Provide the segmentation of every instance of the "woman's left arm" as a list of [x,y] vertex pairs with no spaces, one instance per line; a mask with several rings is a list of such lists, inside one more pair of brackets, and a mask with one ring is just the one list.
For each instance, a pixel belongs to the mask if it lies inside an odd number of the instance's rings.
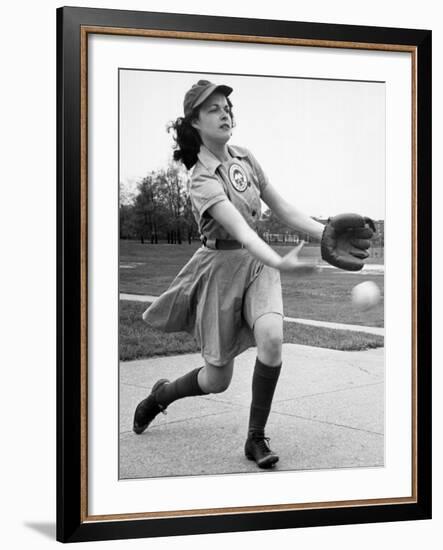
[[268,183],[262,193],[262,199],[267,205],[277,216],[283,222],[293,228],[308,234],[312,237],[321,240],[323,232],[325,226],[321,223],[313,219],[292,205],[283,198],[270,183]]

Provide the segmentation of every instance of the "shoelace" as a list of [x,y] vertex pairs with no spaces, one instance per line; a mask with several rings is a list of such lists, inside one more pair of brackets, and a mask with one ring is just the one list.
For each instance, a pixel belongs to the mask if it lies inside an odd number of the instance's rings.
[[269,444],[270,442],[270,438],[268,437],[260,437],[255,440],[256,442],[259,446],[262,451],[270,452],[270,448]]
[[[155,403],[159,410],[162,414],[167,415],[166,407],[163,405],[157,402]],[[148,404],[144,405],[147,406],[147,405]]]
[[[156,397],[155,396],[155,400],[159,409],[162,414],[167,415],[167,406],[165,406],[161,404],[158,402]],[[161,388],[165,383],[163,383],[157,390]],[[166,382],[166,384],[169,384],[171,382]]]

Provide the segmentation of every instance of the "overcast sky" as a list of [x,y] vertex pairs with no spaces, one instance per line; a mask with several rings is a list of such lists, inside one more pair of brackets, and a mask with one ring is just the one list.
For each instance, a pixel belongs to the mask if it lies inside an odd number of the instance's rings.
[[343,212],[354,212],[380,219],[385,218],[385,85],[381,83],[230,75],[214,75],[189,73],[130,70],[120,70],[120,181],[123,187],[131,188],[151,170],[164,167],[172,155],[173,138],[166,130],[168,122],[183,115],[183,95],[197,80],[204,78],[220,84],[224,83],[235,89],[231,95],[236,125],[230,143],[244,146],[251,150],[267,174],[272,184],[291,202],[312,216],[326,217]]

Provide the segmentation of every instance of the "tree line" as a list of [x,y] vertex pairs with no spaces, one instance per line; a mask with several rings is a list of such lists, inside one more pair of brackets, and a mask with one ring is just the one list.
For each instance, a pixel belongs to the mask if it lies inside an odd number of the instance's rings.
[[[149,172],[143,179],[138,182],[134,195],[128,198],[122,190],[120,198],[119,217],[120,239],[138,239],[142,243],[148,242],[154,244],[165,242],[172,244],[190,243],[194,240],[199,238],[199,231],[193,215],[189,193],[190,176],[186,170],[172,160],[166,168]],[[291,234],[306,239],[307,235],[299,234],[291,228],[283,224],[271,211],[267,210],[259,221],[257,229],[261,236],[268,234]]]
[[[199,231],[193,215],[189,193],[190,176],[187,170],[178,163],[171,161],[166,168],[149,172],[137,185],[134,195],[130,197],[125,196],[121,191],[119,212],[120,224],[120,239],[138,239],[142,243],[146,242],[156,244],[163,242],[174,244],[190,243],[194,240],[199,239]],[[269,241],[269,235],[282,237],[277,240],[285,243],[285,236],[295,236],[308,242],[312,239],[308,235],[297,231],[281,222],[271,210],[266,210],[258,222],[257,229],[261,237]],[[377,224],[377,242],[373,245],[384,246],[384,222],[380,220]],[[327,221],[318,218],[314,218],[321,222]]]
[[136,191],[133,197],[120,202],[119,212],[120,222],[120,239],[139,239],[141,243],[148,242],[156,244],[162,240],[172,244],[180,244],[184,241],[189,243],[198,236],[198,228],[192,213],[191,204],[188,190],[190,178],[185,170],[176,163],[171,161],[167,168],[149,172],[137,185]]

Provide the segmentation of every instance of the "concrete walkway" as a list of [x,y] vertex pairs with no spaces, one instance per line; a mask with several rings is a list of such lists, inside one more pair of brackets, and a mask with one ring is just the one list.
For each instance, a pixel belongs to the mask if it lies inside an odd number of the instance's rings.
[[[375,327],[350,324],[336,323],[306,319],[288,317],[284,317],[285,321],[326,328],[346,330],[357,332],[362,332],[384,336],[384,327]],[[158,296],[143,295],[139,295],[120,293],[120,299],[124,300],[152,303]]]
[[147,395],[155,381],[162,377],[173,379],[202,364],[201,356],[197,354],[155,358],[120,363],[120,479],[171,476],[206,475],[253,472],[271,475],[277,471],[369,467],[381,467],[384,463],[384,348],[358,352],[346,352],[284,343],[283,367],[267,428],[273,450],[279,454],[280,460],[272,471],[262,471],[244,457],[243,450],[248,421],[252,374],[256,353],[255,348],[250,348],[236,359],[232,383],[224,393],[182,399],[170,405],[166,415],[159,415],[144,434],[137,436],[132,431],[132,417],[137,403]]

